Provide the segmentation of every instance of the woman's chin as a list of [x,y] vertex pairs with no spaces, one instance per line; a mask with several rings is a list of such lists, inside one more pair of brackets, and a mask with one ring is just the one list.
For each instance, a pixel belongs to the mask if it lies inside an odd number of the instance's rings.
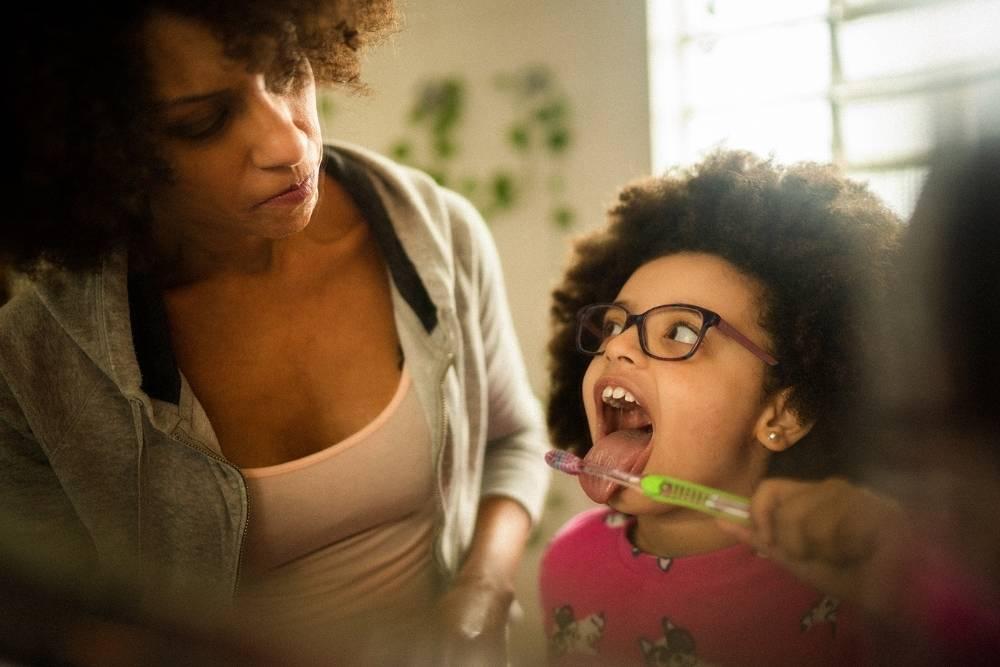
[[290,238],[304,231],[309,226],[311,215],[304,212],[302,215],[292,216],[279,220],[270,221],[264,224],[261,229],[261,236],[273,240],[278,240]]

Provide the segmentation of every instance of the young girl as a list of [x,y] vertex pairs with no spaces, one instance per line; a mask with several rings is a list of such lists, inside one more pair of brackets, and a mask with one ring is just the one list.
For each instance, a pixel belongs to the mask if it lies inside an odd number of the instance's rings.
[[[555,442],[592,462],[639,474],[660,473],[748,496],[765,476],[780,474],[809,478],[836,472],[841,464],[837,429],[859,373],[854,361],[862,336],[856,301],[878,289],[897,231],[897,220],[871,193],[825,166],[805,165],[784,168],[741,152],[718,152],[693,169],[630,185],[622,192],[608,228],[578,243],[575,260],[554,296],[553,381],[548,420]],[[793,575],[739,542],[708,515],[647,499],[636,492],[584,474],[579,481],[590,499],[610,507],[588,511],[570,521],[555,537],[542,561],[541,588],[551,659],[566,664],[638,664],[855,664],[860,648],[856,624],[840,611],[838,601],[798,582]]]

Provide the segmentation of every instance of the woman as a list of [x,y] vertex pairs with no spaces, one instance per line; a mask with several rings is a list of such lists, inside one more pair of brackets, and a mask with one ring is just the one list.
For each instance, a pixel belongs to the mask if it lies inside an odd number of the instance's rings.
[[467,203],[420,175],[351,145],[322,145],[315,101],[315,82],[358,84],[357,51],[390,29],[396,17],[389,2],[192,3],[151,2],[117,17],[28,16],[14,51],[26,56],[16,74],[18,195],[0,241],[6,260],[34,277],[0,313],[0,483],[9,543],[56,546],[62,565],[136,584],[158,604],[233,602],[238,617],[257,618],[296,645],[372,659],[369,645],[391,646],[394,627],[433,615],[451,642],[427,641],[444,649],[501,651],[514,570],[545,491],[544,428],[525,375],[509,316],[494,248],[480,218]]

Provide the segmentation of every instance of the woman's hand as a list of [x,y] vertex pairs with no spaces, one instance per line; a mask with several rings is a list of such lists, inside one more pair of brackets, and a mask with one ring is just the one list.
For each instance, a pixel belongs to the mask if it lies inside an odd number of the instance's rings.
[[909,521],[900,507],[889,499],[841,479],[830,479],[819,482],[804,482],[785,479],[769,479],[761,483],[751,500],[751,527],[745,527],[719,520],[720,527],[786,567],[801,579],[820,590],[881,614],[891,614],[899,597],[901,581],[913,542]]
[[463,565],[451,586],[438,603],[427,636],[429,644],[425,655],[432,657],[431,665],[478,666],[505,666],[507,662],[507,625],[514,596],[513,580],[531,527],[530,517],[518,502],[504,496],[491,496],[481,500],[473,540]]
[[437,665],[472,666],[503,666],[507,664],[507,624],[514,595],[510,587],[483,577],[460,576],[440,601],[437,607],[435,630],[432,634]]

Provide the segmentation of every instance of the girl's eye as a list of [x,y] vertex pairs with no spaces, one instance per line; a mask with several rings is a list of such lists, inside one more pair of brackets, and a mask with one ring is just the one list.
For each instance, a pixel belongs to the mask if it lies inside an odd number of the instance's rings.
[[676,323],[666,332],[666,338],[674,341],[691,345],[697,342],[698,334],[696,330],[682,323]]
[[168,125],[167,130],[168,134],[177,138],[193,140],[197,141],[207,139],[221,131],[225,126],[229,118],[229,111],[222,111],[188,121],[179,122]]
[[616,336],[623,330],[622,325],[620,322],[608,320],[604,322],[602,329],[602,334],[605,339]]

